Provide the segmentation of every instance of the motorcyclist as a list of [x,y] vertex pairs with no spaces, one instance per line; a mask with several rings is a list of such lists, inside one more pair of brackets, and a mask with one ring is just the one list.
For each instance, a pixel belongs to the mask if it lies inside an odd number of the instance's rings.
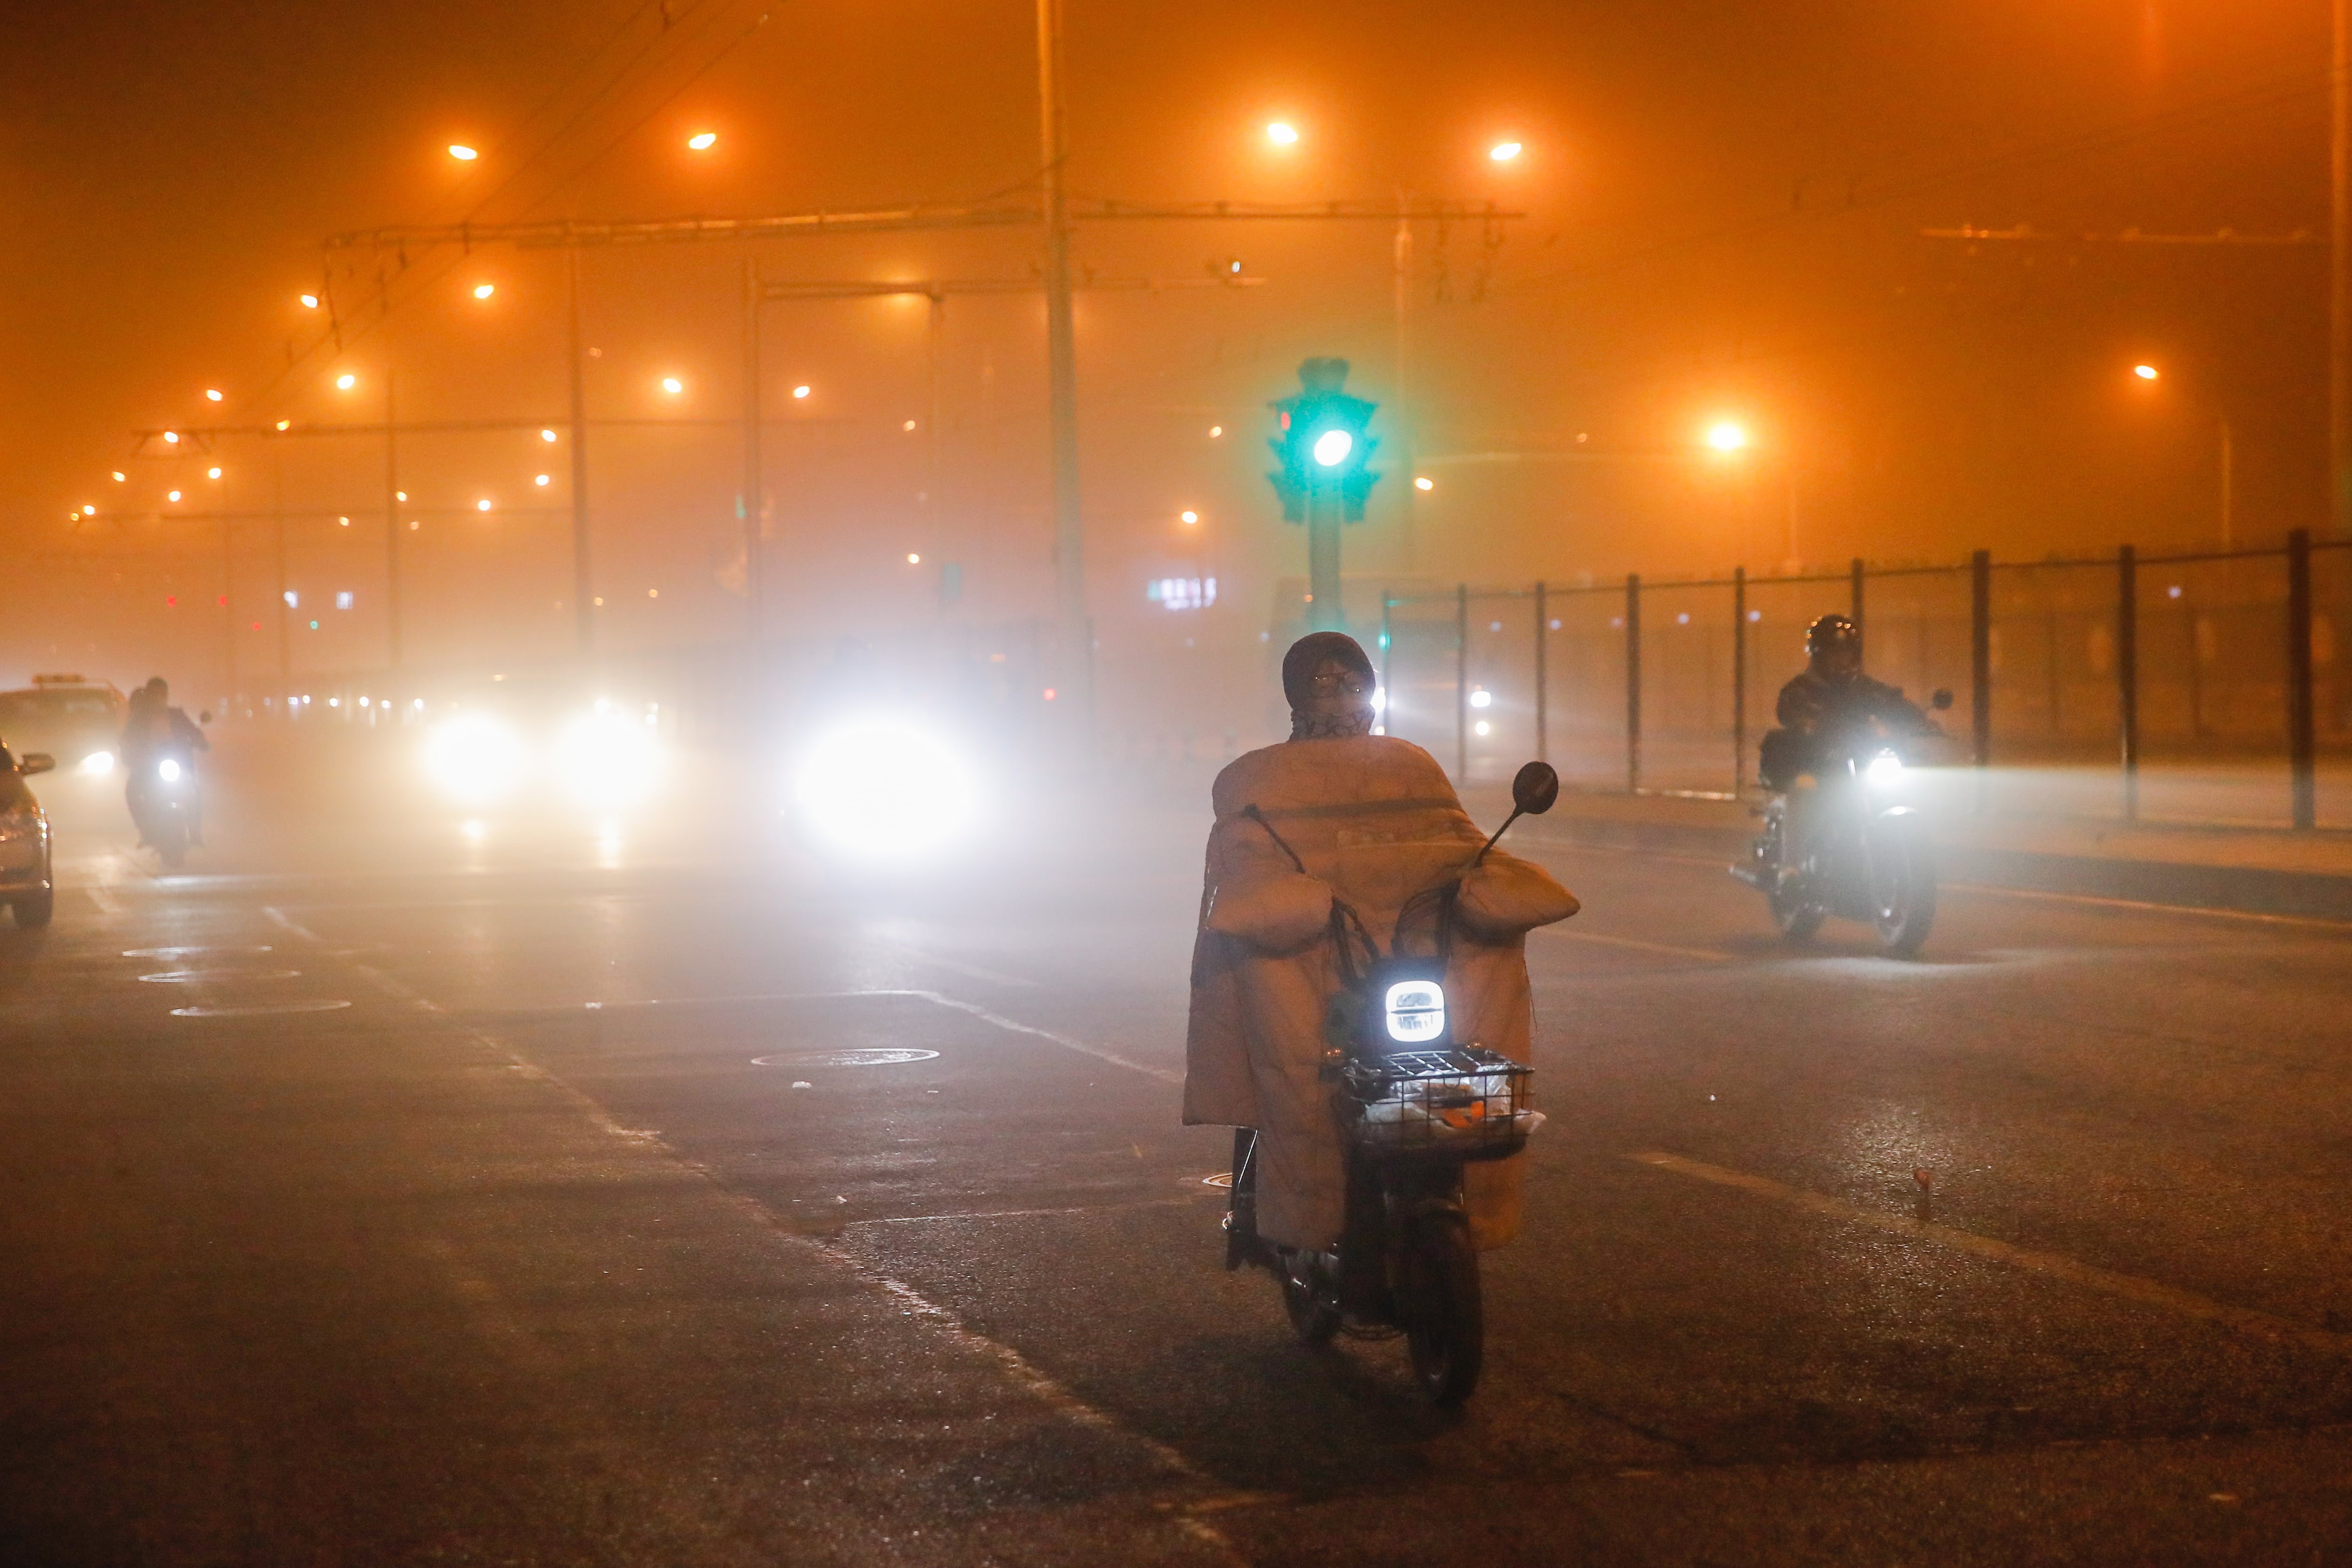
[[[1577,901],[1543,869],[1498,849],[1472,866],[1484,838],[1435,761],[1411,742],[1373,734],[1375,674],[1360,646],[1339,633],[1316,633],[1289,649],[1281,672],[1293,719],[1289,741],[1246,753],[1219,773],[1192,975],[1184,1121],[1244,1128],[1235,1151],[1254,1147],[1255,1194],[1236,1194],[1233,1260],[1261,1260],[1269,1249],[1326,1250],[1337,1246],[1348,1210],[1349,1165],[1327,1068],[1347,979],[1335,931],[1348,910],[1383,945],[1391,944],[1406,904],[1432,888],[1453,885],[1453,935],[1445,981],[1459,1038],[1525,1061],[1531,1053],[1532,1012],[1523,952],[1526,931],[1575,913]],[[1476,1247],[1502,1246],[1518,1228],[1521,1160],[1517,1157],[1467,1167],[1464,1204]]]
[[1874,679],[1864,673],[1861,630],[1848,616],[1833,613],[1819,616],[1807,630],[1808,667],[1783,685],[1778,698],[1775,714],[1781,728],[1765,735],[1761,747],[1759,777],[1768,788],[1786,794],[1802,775],[1814,774],[1860,730],[1876,725],[1897,736],[1937,733],[1937,725],[1897,688]]

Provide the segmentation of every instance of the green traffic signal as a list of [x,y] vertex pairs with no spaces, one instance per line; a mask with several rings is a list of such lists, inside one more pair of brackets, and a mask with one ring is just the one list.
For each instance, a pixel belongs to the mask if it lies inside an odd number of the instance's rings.
[[1379,478],[1367,466],[1379,444],[1365,433],[1376,404],[1343,393],[1349,363],[1337,358],[1313,358],[1300,364],[1301,393],[1269,404],[1276,411],[1280,434],[1268,442],[1281,466],[1268,475],[1281,501],[1286,521],[1306,521],[1316,500],[1336,501],[1345,521],[1361,521],[1370,489]]

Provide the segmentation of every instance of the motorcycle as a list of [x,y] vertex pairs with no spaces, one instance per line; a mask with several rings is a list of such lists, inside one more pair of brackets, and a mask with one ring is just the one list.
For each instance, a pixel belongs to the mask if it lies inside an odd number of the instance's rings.
[[[1255,1132],[1237,1129],[1232,1196],[1225,1220],[1228,1271],[1255,1264],[1276,1276],[1292,1329],[1305,1345],[1322,1345],[1342,1331],[1361,1339],[1405,1336],[1415,1381],[1439,1405],[1456,1405],[1475,1393],[1483,1364],[1483,1309],[1478,1261],[1463,1198],[1465,1166],[1517,1154],[1543,1119],[1531,1103],[1533,1069],[1495,1051],[1456,1043],[1445,988],[1458,878],[1419,894],[1402,912],[1386,955],[1350,908],[1334,902],[1342,987],[1331,999],[1323,1077],[1333,1082],[1348,1152],[1343,1228],[1335,1250],[1277,1247],[1261,1241],[1255,1227]],[[1513,780],[1514,811],[1462,870],[1475,869],[1517,817],[1549,811],[1560,789],[1554,769],[1531,762]],[[1426,926],[1429,952],[1407,952],[1415,926]]]
[[[1927,940],[1937,912],[1937,874],[1929,822],[1915,802],[1909,773],[1918,760],[1920,735],[1897,735],[1876,724],[1833,745],[1792,791],[1773,792],[1763,809],[1763,826],[1745,860],[1729,868],[1732,876],[1764,892],[1774,924],[1792,942],[1807,942],[1832,915],[1872,925],[1883,952],[1914,957]],[[1940,711],[1952,706],[1951,692],[1938,689],[1930,705]]]
[[177,870],[184,865],[188,846],[195,835],[199,809],[198,781],[193,755],[173,751],[151,759],[131,783],[129,799],[130,811],[142,841],[156,850],[164,868]]

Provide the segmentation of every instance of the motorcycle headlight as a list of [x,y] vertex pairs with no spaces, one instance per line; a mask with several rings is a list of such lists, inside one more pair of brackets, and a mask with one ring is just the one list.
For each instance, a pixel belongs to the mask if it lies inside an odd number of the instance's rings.
[[497,720],[482,714],[458,715],[436,727],[425,746],[425,769],[442,789],[461,802],[481,805],[509,793],[521,771],[521,745],[512,731]]
[[79,771],[88,776],[101,776],[111,772],[115,760],[113,754],[107,751],[98,751],[88,754],[79,765]]
[[556,763],[564,789],[582,804],[608,806],[627,805],[646,796],[654,785],[661,759],[650,727],[603,704],[568,728],[558,741]]
[[795,785],[796,802],[814,827],[837,849],[877,860],[900,860],[944,847],[964,835],[978,807],[978,791],[971,772],[950,748],[928,732],[895,720],[874,720],[852,723],[820,738],[803,759]]
[[1386,1028],[1390,1039],[1400,1044],[1421,1044],[1442,1037],[1446,1029],[1445,1001],[1442,984],[1429,980],[1408,980],[1391,984],[1385,996]]
[[1870,760],[1865,771],[1868,781],[1873,785],[1883,788],[1892,787],[1901,782],[1906,773],[1906,765],[1898,756],[1889,751]]
[[166,784],[177,783],[182,776],[183,771],[181,764],[176,759],[165,758],[159,763],[157,770],[158,777]]

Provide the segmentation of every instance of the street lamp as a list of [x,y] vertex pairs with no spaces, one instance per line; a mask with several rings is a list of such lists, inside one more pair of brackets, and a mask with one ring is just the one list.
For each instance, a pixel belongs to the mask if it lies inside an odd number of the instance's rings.
[[1711,425],[1704,436],[1705,444],[1716,451],[1727,455],[1745,449],[1748,445],[1748,437],[1745,427],[1736,421],[1723,420]]
[[[345,391],[352,391],[356,386],[356,375],[350,373],[344,373],[337,377],[335,384],[338,389]],[[167,435],[167,439],[176,439],[172,437]]]
[[497,288],[493,283],[485,282],[475,286],[471,291],[474,298],[478,300],[486,300],[494,296]]
[[1287,122],[1278,121],[1268,123],[1265,129],[1266,139],[1273,144],[1278,146],[1288,146],[1296,144],[1300,138],[1297,130]]
[[1496,143],[1489,150],[1488,157],[1496,163],[1506,163],[1517,160],[1523,152],[1523,144],[1517,141],[1504,141]]
[[683,393],[683,382],[674,375],[661,379],[660,385],[665,394],[675,396]]
[[692,150],[698,152],[708,151],[716,143],[717,137],[715,132],[706,131],[693,135],[688,139],[687,145]]
[[447,147],[448,155],[454,160],[463,163],[469,163],[477,160],[478,156],[478,150],[468,145],[454,142]]
[[[2210,398],[2200,398],[2191,393],[2191,401],[2200,404],[2216,426],[2218,439],[2219,489],[2218,504],[2221,547],[2225,552],[2232,549],[2234,501],[2234,432],[2228,413]],[[2162,379],[2163,372],[2153,363],[2142,363],[2132,366],[2132,375],[2144,387],[2153,386]]]

